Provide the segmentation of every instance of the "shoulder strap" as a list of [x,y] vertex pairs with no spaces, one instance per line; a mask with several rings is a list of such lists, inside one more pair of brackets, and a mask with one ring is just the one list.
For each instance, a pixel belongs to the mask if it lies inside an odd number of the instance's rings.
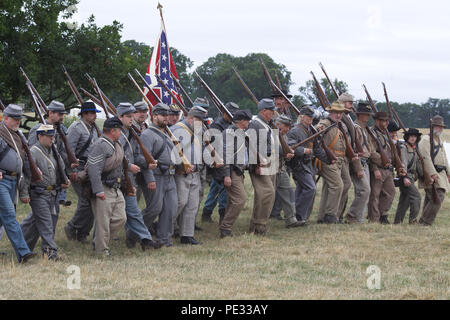
[[40,152],[41,154],[53,168],[55,171],[56,169],[52,161],[44,154],[40,148],[35,145],[31,148],[34,149]]
[[151,126],[150,125],[148,129],[152,130],[154,132],[163,139],[163,143],[161,147],[153,156],[155,159],[159,159],[159,158],[163,152],[166,146],[167,142],[166,136],[161,132],[157,129]]
[[[92,141],[93,137],[94,128],[92,126],[90,133],[90,135],[87,141],[76,155],[77,158],[81,158],[80,157],[89,147]],[[85,124],[83,123],[82,123],[83,125]]]

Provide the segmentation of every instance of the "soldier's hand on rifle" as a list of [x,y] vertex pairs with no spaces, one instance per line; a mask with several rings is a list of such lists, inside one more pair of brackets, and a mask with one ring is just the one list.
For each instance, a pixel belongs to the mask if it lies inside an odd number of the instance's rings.
[[224,186],[227,187],[231,187],[232,183],[231,177],[228,176],[224,178]]
[[257,175],[261,175],[261,167],[259,166],[257,166],[255,170],[255,174]]
[[61,188],[64,189],[68,189],[69,188],[71,183],[70,184],[70,180],[67,180],[67,184],[61,184]]
[[431,176],[432,180],[432,183],[429,184],[432,184],[438,180],[438,176],[439,175],[435,174]]
[[106,197],[104,192],[100,192],[102,193],[99,193],[95,196],[99,199],[102,200],[106,200]]
[[192,165],[187,169],[185,171],[186,174],[191,174],[194,170],[194,166]]
[[130,172],[132,172],[134,174],[136,174],[140,172],[140,167],[134,164],[131,164],[130,166],[130,170],[129,168]]
[[152,170],[156,169],[158,165],[158,161],[156,159],[155,163],[152,164],[151,162],[148,166],[148,169]]
[[308,148],[304,148],[304,154],[307,155],[311,154],[313,151],[312,149]]
[[148,182],[147,188],[151,191],[153,192],[156,191],[156,182],[150,182],[149,184]]
[[217,164],[217,161],[214,165],[215,168],[220,168],[224,166],[224,165],[223,161],[218,162]]
[[356,161],[360,158],[359,157],[356,153],[355,155],[356,156],[351,159],[351,162]]
[[374,173],[375,179],[377,180],[381,180],[382,178],[381,172],[379,170],[375,170]]
[[358,172],[357,175],[358,179],[362,179],[364,176],[364,170],[363,172],[362,170]]
[[76,163],[72,163],[71,166],[72,169],[74,169],[78,167],[79,166],[79,162],[77,161]]
[[3,178],[2,172],[0,172],[0,180],[4,179]]
[[30,202],[30,197],[25,197],[27,198],[21,198],[20,201],[25,204],[31,203]]
[[72,182],[76,182],[77,178],[77,174],[78,173],[74,172],[69,174],[69,178]]
[[133,197],[137,195],[136,194],[137,191],[135,187],[132,187],[133,191],[129,196]]
[[403,178],[403,183],[405,187],[409,187],[411,185],[411,181],[407,178],[405,178],[407,177]]
[[403,177],[406,176],[407,173],[405,169],[402,167],[401,169],[400,167],[399,174],[399,175]]

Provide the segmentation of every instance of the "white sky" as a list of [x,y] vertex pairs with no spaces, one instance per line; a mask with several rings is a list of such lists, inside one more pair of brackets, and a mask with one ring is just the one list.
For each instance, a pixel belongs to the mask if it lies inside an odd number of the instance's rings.
[[[365,83],[374,100],[385,101],[381,84],[385,81],[391,101],[422,103],[429,97],[440,98],[450,98],[450,1],[438,0],[419,1],[415,0],[367,1],[331,0],[313,1],[261,0],[257,1],[231,0],[161,0],[169,43],[195,62],[194,68],[218,53],[227,53],[237,56],[243,56],[253,52],[263,52],[269,54],[276,62],[284,64],[292,73],[292,80],[296,83],[291,88],[292,93],[298,94],[297,88],[310,79],[309,71],[314,71],[317,76],[323,76],[317,63],[322,62],[330,76],[347,82],[350,92],[358,99],[365,97],[361,85]],[[74,20],[85,23],[91,13],[95,15],[97,25],[111,24],[114,19],[124,24],[122,41],[131,39],[154,46],[160,30],[160,21],[157,0],[80,0]]]

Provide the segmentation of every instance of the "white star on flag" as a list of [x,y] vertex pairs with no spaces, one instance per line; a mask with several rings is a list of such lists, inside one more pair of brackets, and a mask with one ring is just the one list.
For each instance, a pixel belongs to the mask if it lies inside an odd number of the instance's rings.
[[163,83],[166,85],[167,85],[169,81],[166,79],[162,79]]
[[166,48],[166,45],[163,41],[161,44],[162,48]]
[[167,97],[169,96],[169,93],[166,91],[164,91],[164,96]]
[[163,73],[167,73],[167,68],[163,67],[162,70]]
[[166,55],[162,55],[162,60],[165,61],[167,60],[167,56]]

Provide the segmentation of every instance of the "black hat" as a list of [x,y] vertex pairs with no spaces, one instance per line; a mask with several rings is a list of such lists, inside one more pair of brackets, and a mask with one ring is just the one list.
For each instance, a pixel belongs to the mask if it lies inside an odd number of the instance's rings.
[[[278,91],[276,92],[274,92],[271,96],[272,98],[283,97]],[[281,91],[283,92],[286,97],[290,99],[291,97],[292,99],[292,95],[289,94],[287,90],[283,89]]]
[[163,103],[158,103],[153,107],[152,112],[153,115],[168,115],[170,111],[170,107],[167,105]]
[[121,121],[116,117],[111,117],[113,118],[108,118],[104,123],[103,128],[113,129],[116,128],[122,128],[123,125]]
[[248,120],[249,122],[252,118],[252,115],[250,111],[247,109],[243,109],[245,110],[239,110],[234,113],[233,117],[233,121],[235,122],[243,120]]
[[390,132],[395,132],[400,130],[400,128],[396,122],[394,121],[389,121],[387,129]]
[[383,111],[380,111],[376,112],[373,116],[374,119],[383,120],[390,120],[389,117],[388,113]]
[[312,105],[304,105],[300,110],[300,115],[305,115],[310,117],[314,117],[315,113],[314,109]]
[[80,115],[85,112],[89,112],[92,111],[98,113],[102,112],[101,111],[97,109],[95,103],[91,101],[86,101],[81,104],[81,109],[79,115]]
[[368,103],[366,102],[359,102],[356,109],[356,114],[364,114],[373,115],[373,113]]
[[416,142],[417,144],[422,135],[422,133],[420,133],[418,129],[414,128],[409,128],[407,132],[404,133],[404,139],[406,142],[409,138],[409,136],[413,135],[417,136],[417,140]]

